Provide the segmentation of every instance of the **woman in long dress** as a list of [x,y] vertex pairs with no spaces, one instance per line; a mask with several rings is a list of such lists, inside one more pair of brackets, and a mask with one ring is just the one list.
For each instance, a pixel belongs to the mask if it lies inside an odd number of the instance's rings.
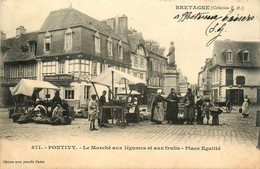
[[166,99],[168,101],[167,103],[167,107],[166,120],[168,120],[168,125],[169,123],[176,124],[177,124],[178,107],[178,104],[179,100],[176,93],[175,92],[174,88],[171,88],[171,92]]
[[251,105],[251,101],[249,100],[247,95],[246,94],[244,101],[242,105],[242,114],[244,118],[247,118],[249,115],[249,106]]
[[192,93],[190,88],[188,88],[188,90],[184,98],[185,108],[184,118],[187,120],[187,124],[193,124],[193,123],[195,116],[195,110],[194,106],[195,104],[194,99],[194,95]]
[[151,120],[152,122],[156,122],[156,124],[162,124],[162,123],[164,119],[164,112],[165,110],[163,105],[163,101],[166,101],[166,99],[165,99],[161,96],[162,92],[162,89],[158,89],[157,92],[157,94],[154,99],[152,103],[152,109]]

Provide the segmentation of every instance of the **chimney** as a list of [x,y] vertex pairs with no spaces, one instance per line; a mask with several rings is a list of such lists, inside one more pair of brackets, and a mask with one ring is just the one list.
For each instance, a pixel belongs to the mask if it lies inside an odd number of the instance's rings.
[[16,37],[26,33],[26,28],[25,30],[24,26],[19,26],[21,27],[16,28]]
[[151,50],[156,53],[159,53],[159,44],[157,42],[153,42],[152,45],[152,49]]
[[151,50],[151,43],[149,41],[145,41],[145,47],[147,50]]
[[120,35],[126,39],[127,39],[128,33],[128,17],[124,15],[120,17],[118,16],[106,20],[106,24],[110,26],[112,30],[116,31],[114,32]]
[[115,33],[117,33],[123,37],[125,39],[127,39],[128,33],[128,17],[124,15],[120,17],[117,17],[117,20],[119,21],[116,22],[118,27],[117,26],[117,31],[119,31]]
[[159,54],[163,56],[164,56],[165,52],[165,48],[163,47],[161,48],[159,48]]
[[6,40],[6,35],[2,30],[1,33],[1,40]]

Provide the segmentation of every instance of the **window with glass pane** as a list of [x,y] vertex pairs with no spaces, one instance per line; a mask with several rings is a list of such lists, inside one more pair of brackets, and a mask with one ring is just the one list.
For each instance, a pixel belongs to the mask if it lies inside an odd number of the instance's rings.
[[70,50],[72,46],[72,33],[66,33],[65,36],[65,50]]
[[65,99],[74,99],[74,90],[65,90]]
[[95,51],[96,53],[100,53],[100,37],[95,36]]
[[97,64],[98,63],[94,62],[92,64],[92,73],[93,75],[97,75]]
[[227,56],[226,60],[228,61],[232,61],[233,60],[233,56],[231,51],[229,51],[227,52]]
[[118,45],[118,49],[119,59],[123,60],[123,47],[120,45]]
[[56,65],[55,61],[51,62],[44,62],[43,65],[43,74],[55,74],[56,72]]
[[28,77],[32,77],[33,75],[33,65],[28,65],[28,69],[27,74],[28,72]]
[[58,68],[59,74],[64,74],[65,72],[65,61],[62,61],[58,63]]
[[140,79],[143,79],[143,73],[140,73]]
[[45,37],[45,51],[50,51],[51,43],[51,37]]
[[113,48],[112,45],[113,47],[112,42],[113,41],[109,41],[107,42],[108,50],[108,54],[109,56],[113,56],[113,51],[112,53]]
[[249,61],[249,52],[245,51],[244,53],[243,51],[243,60],[244,62]]
[[134,72],[134,77],[137,77],[137,72]]
[[85,100],[89,100],[90,98],[90,86],[84,86],[84,98]]

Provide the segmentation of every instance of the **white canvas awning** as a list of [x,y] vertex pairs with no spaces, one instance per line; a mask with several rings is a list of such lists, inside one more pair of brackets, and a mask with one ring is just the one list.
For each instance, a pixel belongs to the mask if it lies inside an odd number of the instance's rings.
[[91,80],[94,83],[100,84],[108,86],[112,86],[112,70],[114,73],[114,82],[115,84],[120,81],[124,78],[128,81],[128,84],[137,84],[139,83],[143,84],[147,83],[143,80],[126,73],[110,68],[109,68],[103,72],[103,73]]
[[32,96],[32,95],[35,89],[36,90],[47,89],[60,90],[59,88],[55,86],[48,82],[44,81],[33,80],[25,79],[21,79],[19,83],[14,87],[10,87],[10,92],[11,90],[12,95],[17,95],[22,94],[28,96]]
[[[127,94],[130,95],[128,94],[136,95],[140,95],[140,93],[134,90],[130,91],[131,90],[127,90]],[[124,91],[117,93],[117,95],[126,95],[126,92]]]

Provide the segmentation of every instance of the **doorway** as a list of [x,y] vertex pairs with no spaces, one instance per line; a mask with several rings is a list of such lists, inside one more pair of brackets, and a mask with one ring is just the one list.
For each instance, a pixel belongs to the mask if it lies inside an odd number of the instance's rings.
[[226,100],[230,100],[232,106],[233,105],[242,105],[244,98],[244,90],[242,89],[227,89],[226,92]]

